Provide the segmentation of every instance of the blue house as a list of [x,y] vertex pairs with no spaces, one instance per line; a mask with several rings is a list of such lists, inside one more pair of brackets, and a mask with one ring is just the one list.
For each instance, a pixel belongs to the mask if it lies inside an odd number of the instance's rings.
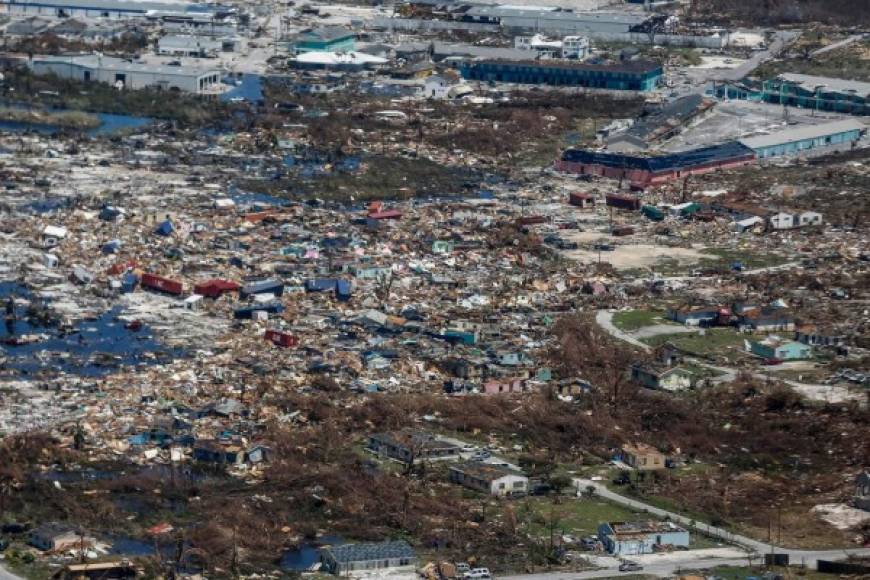
[[610,522],[599,524],[598,535],[608,553],[619,556],[649,554],[654,552],[656,546],[688,547],[690,539],[689,532],[672,522],[645,521],[641,522]]
[[812,347],[806,344],[795,341],[783,341],[778,338],[772,336],[760,341],[750,341],[750,351],[757,356],[767,359],[792,360],[806,359],[812,357]]
[[355,35],[352,31],[339,27],[325,27],[303,31],[295,37],[294,47],[296,54],[311,52],[350,52],[355,50]]

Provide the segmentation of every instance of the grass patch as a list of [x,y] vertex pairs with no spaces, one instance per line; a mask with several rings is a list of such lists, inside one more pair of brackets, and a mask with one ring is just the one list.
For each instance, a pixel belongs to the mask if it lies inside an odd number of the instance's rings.
[[749,576],[759,576],[765,572],[772,572],[776,574],[780,574],[787,578],[798,576],[806,580],[827,580],[841,577],[839,575],[827,574],[803,568],[773,567],[723,566],[718,566],[706,571],[724,580],[744,580]]
[[661,310],[631,310],[629,311],[621,311],[614,314],[613,319],[613,324],[621,330],[628,331],[636,330],[648,326],[668,322],[664,317],[665,313]]
[[577,536],[585,536],[596,534],[599,524],[609,521],[629,521],[641,518],[648,518],[646,514],[625,508],[598,498],[559,498],[559,503],[554,503],[554,498],[536,497],[528,497],[514,506],[518,521],[530,536],[549,536],[551,526],[556,534],[571,534]]
[[730,329],[714,329],[706,329],[703,335],[699,333],[665,334],[652,337],[642,340],[647,344],[656,347],[666,343],[670,343],[691,355],[703,357],[723,356],[731,360],[744,354],[744,336]]
[[783,73],[794,73],[838,78],[865,82],[870,81],[870,41],[863,41],[830,51],[811,59],[807,59],[799,57],[773,61],[763,64],[752,74],[758,78],[769,79]]
[[787,259],[779,255],[773,254],[753,252],[747,250],[724,248],[709,248],[703,251],[715,257],[702,258],[699,262],[699,266],[726,269],[730,269],[731,263],[740,262],[747,269],[752,269],[770,267],[780,265],[787,262]]

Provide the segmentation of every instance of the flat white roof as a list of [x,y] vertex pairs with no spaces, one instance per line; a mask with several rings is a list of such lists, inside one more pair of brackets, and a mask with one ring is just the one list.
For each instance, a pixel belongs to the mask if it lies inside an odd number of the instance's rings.
[[318,64],[329,65],[352,64],[360,65],[369,64],[383,64],[387,62],[387,59],[364,53],[353,51],[347,52],[309,52],[298,55],[295,59],[296,62],[306,64]]
[[784,130],[767,135],[762,135],[740,139],[740,143],[750,148],[755,149],[789,143],[857,130],[866,130],[867,126],[857,119],[846,119],[838,121],[816,125],[798,127]]
[[799,84],[807,90],[814,91],[816,86],[821,86],[821,91],[845,93],[855,92],[858,96],[865,97],[870,96],[870,83],[850,80],[818,76],[790,73],[784,73],[779,75],[780,78],[786,81]]
[[68,65],[87,68],[137,73],[161,74],[167,76],[181,76],[190,77],[222,73],[217,69],[196,68],[187,66],[165,66],[134,62],[112,57],[93,55],[80,55],[78,56],[33,56],[33,63]]

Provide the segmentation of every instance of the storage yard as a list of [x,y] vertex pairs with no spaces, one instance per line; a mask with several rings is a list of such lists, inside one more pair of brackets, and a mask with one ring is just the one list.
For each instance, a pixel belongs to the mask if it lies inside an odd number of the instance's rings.
[[[870,570],[870,242],[870,153],[862,56],[870,53],[870,41],[859,32],[811,20],[779,28],[776,13],[754,25],[734,3],[671,4],[564,0],[548,5],[412,1],[383,4],[209,3],[139,0],[0,2],[0,293],[5,321],[0,333],[0,578],[267,578],[336,576],[438,580],[683,577],[687,571],[732,578],[861,577]],[[858,63],[829,77],[818,75],[840,62]]]

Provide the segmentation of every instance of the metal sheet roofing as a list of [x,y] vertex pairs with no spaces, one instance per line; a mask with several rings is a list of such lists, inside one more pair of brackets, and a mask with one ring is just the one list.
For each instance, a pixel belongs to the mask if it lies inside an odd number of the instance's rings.
[[575,149],[566,150],[563,154],[562,161],[628,169],[645,170],[654,173],[676,170],[741,159],[752,159],[755,155],[752,149],[735,140],[719,145],[653,157],[643,157]]
[[405,558],[416,558],[413,548],[406,542],[400,540],[375,543],[365,543],[345,544],[327,547],[323,550],[330,553],[335,560],[340,563]]
[[865,97],[870,97],[870,83],[850,80],[818,76],[789,73],[784,73],[778,76],[781,79],[793,83],[801,85],[804,89],[810,92],[814,92],[818,86],[824,92],[829,92],[848,93],[855,92],[858,96]]
[[856,119],[846,119],[838,121],[808,126],[797,127],[780,131],[767,135],[762,135],[740,139],[741,143],[749,148],[756,149],[797,142],[853,131],[863,131],[868,128],[864,123]]

